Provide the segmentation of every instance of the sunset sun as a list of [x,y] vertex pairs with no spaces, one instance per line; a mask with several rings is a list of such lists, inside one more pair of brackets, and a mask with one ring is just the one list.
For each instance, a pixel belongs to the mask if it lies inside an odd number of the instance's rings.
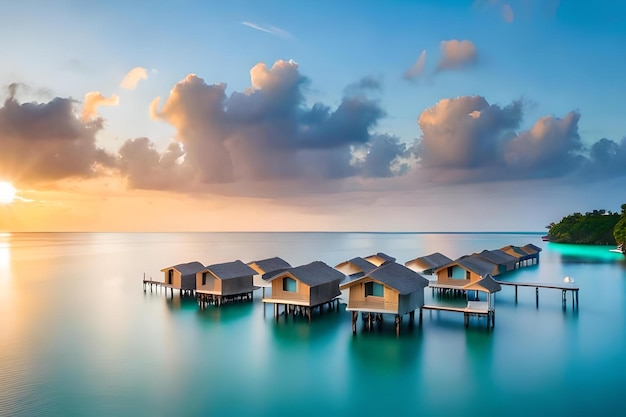
[[16,190],[12,184],[8,182],[0,181],[0,204],[8,204],[14,202]]

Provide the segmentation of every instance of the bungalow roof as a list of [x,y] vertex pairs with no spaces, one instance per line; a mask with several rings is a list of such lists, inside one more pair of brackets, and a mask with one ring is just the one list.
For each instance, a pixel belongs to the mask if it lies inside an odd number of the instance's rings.
[[170,269],[174,269],[178,271],[183,275],[187,275],[194,274],[199,271],[206,267],[200,263],[196,261],[191,261],[193,262],[184,263],[161,269],[162,272]]
[[452,266],[456,264],[467,270],[468,270],[482,276],[491,272],[493,268],[493,264],[477,255],[471,255],[462,257],[451,263],[442,266],[438,268],[435,272],[441,271],[443,269]]
[[343,265],[351,264],[355,266],[363,272],[366,273],[376,268],[376,265],[360,257],[356,257],[347,261],[340,263],[335,268],[343,272]]
[[255,275],[256,271],[244,263],[240,260],[236,260],[236,261],[218,264],[211,265],[206,267],[205,269],[213,273],[214,275],[223,280]]
[[386,254],[382,252],[378,252],[378,253],[365,257],[364,259],[369,262],[374,264],[376,266],[380,266],[385,263],[390,262],[395,262],[396,258],[393,257]]
[[501,290],[501,286],[498,282],[494,280],[491,274],[486,274],[483,278],[477,281],[468,284],[463,287],[463,289],[468,290],[480,291],[484,292],[493,293]]
[[519,258],[528,256],[528,253],[527,253],[520,248],[516,246],[512,245],[508,245],[501,248],[500,249],[505,252],[515,257]]
[[494,250],[484,250],[477,255],[493,263],[502,265],[507,263],[516,262],[517,258],[501,250],[498,249]]
[[321,261],[315,261],[308,264],[295,267],[289,268],[268,278],[268,281],[272,281],[289,273],[300,281],[312,287],[335,281],[340,282],[345,278],[345,275]]
[[453,262],[452,259],[438,252],[436,252],[431,254],[416,258],[412,260],[405,263],[405,266],[411,263],[418,263],[425,268],[423,270],[433,269]]
[[342,288],[346,288],[355,284],[356,282],[365,280],[369,278],[382,283],[387,286],[396,290],[401,294],[409,294],[421,288],[425,288],[429,285],[429,281],[420,274],[396,262],[389,262],[371,271],[365,276],[342,285]]
[[291,265],[286,261],[279,257],[275,257],[271,258],[248,262],[247,265],[252,267],[253,269],[257,270],[257,273],[266,274],[271,272],[280,271],[291,267]]
[[522,246],[520,249],[527,253],[528,254],[532,255],[537,254],[537,253],[542,251],[543,250],[539,247],[533,244],[529,244]]

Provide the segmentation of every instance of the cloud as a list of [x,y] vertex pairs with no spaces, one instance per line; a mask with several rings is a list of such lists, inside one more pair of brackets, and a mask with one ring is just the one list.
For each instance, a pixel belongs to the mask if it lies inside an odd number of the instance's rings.
[[573,173],[584,166],[586,158],[580,154],[584,149],[578,131],[579,114],[573,111],[561,118],[546,116],[538,119],[529,130],[518,132],[523,116],[524,107],[522,101],[515,101],[505,107],[488,103],[482,96],[463,96],[453,99],[443,99],[434,106],[423,111],[418,119],[418,123],[423,133],[419,142],[410,150],[417,158],[421,167],[430,178],[442,182],[463,182],[514,179],[549,178]]
[[246,21],[242,21],[241,24],[250,28],[267,33],[287,39],[293,38],[293,35],[286,31],[282,29],[275,26],[269,25],[262,25]]
[[184,169],[179,160],[184,154],[181,145],[176,142],[170,144],[165,152],[159,153],[148,139],[144,137],[126,141],[119,151],[119,166],[121,170],[129,179],[129,186],[132,188],[166,190],[184,188],[186,176]]
[[94,118],[98,115],[97,108],[101,106],[117,106],[119,103],[119,97],[114,94],[108,98],[104,97],[100,92],[95,91],[86,93],[84,98],[82,114],[81,117],[84,123]]
[[562,118],[547,116],[541,118],[534,124],[530,130],[519,133],[506,144],[504,151],[504,156],[507,166],[527,174],[527,177],[549,177],[561,175],[572,171],[580,167],[581,160],[578,154],[583,148],[578,130],[579,113],[571,111]]
[[129,90],[134,90],[139,82],[139,81],[148,79],[147,69],[140,67],[135,67],[129,71],[121,82],[120,87]]
[[[237,92],[227,95],[225,83],[209,84],[193,73],[175,85],[159,111],[160,99],[151,104],[151,116],[164,121],[176,128],[176,139],[182,146],[184,154],[176,168],[188,175],[187,181],[198,185],[240,182],[301,179],[320,181],[360,175],[367,169],[369,175],[388,175],[390,167],[386,166],[377,171],[371,166],[377,161],[373,158],[366,164],[355,164],[352,151],[357,147],[369,147],[373,139],[372,130],[385,114],[378,101],[368,96],[381,90],[380,83],[374,78],[366,77],[347,87],[339,104],[335,109],[320,103],[306,107],[303,92],[309,80],[300,74],[298,64],[292,61],[278,60],[270,67],[260,62],[250,70],[251,87],[242,92]],[[132,171],[125,169],[132,185],[140,186],[145,183],[139,176],[153,176],[148,169]],[[142,145],[143,151],[126,154],[127,165],[136,157],[156,159],[150,146]],[[394,159],[389,156],[377,160],[386,165]],[[380,147],[372,147],[375,156]]]
[[437,67],[437,71],[452,70],[464,68],[475,64],[478,57],[477,50],[473,42],[466,40],[459,41],[457,40],[450,40],[448,41],[442,41],[440,44],[441,55]]
[[103,128],[101,118],[84,124],[76,117],[73,100],[57,97],[46,103],[19,103],[13,95],[8,97],[0,110],[0,175],[22,181],[46,181],[74,177],[90,177],[96,175],[96,165],[114,166],[114,157],[96,146],[95,134]]
[[590,157],[585,171],[589,179],[597,179],[617,177],[626,174],[626,137],[617,142],[606,138],[603,138],[593,144],[590,150]]
[[409,80],[413,80],[423,74],[425,68],[426,58],[426,50],[422,50],[415,64],[404,73],[403,78]]

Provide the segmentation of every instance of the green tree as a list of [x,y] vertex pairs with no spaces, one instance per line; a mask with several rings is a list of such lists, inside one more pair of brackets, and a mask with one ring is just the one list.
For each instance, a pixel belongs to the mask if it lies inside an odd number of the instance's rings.
[[626,204],[622,204],[621,208],[622,210],[620,219],[615,226],[613,234],[616,242],[618,245],[622,245],[626,246]]

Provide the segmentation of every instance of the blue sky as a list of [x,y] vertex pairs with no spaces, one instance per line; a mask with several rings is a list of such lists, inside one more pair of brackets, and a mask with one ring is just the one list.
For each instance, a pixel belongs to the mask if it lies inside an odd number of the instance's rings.
[[[49,108],[56,98],[67,100],[77,122],[88,93],[97,92],[104,98],[116,96],[114,105],[96,105],[90,119],[81,120],[86,131],[72,139],[81,152],[69,151],[62,168],[45,166],[51,155],[28,139],[29,133],[0,120],[0,145],[9,150],[0,161],[0,175],[23,192],[20,205],[39,198],[25,193],[49,190],[70,193],[83,202],[93,189],[136,201],[147,198],[162,201],[178,196],[207,204],[218,199],[227,207],[247,198],[249,205],[280,212],[308,211],[290,221],[244,222],[237,227],[245,229],[372,229],[370,215],[387,216],[391,210],[411,219],[417,209],[430,221],[375,225],[376,229],[533,229],[570,212],[603,208],[616,211],[622,202],[614,190],[626,184],[626,151],[623,95],[626,70],[626,5],[612,1],[519,0],[441,1],[297,1],[242,1],[220,2],[184,0],[159,2],[25,1],[4,4],[5,23],[0,27],[0,84],[21,118],[35,117],[28,125],[51,129],[57,122],[28,111],[27,102]],[[482,217],[478,208],[470,222],[450,224],[436,200],[454,217],[458,199],[466,202],[475,198],[517,214],[512,222],[504,215]],[[131,69],[138,67],[146,73],[130,90],[119,85]],[[11,168],[17,159],[36,154],[33,172]],[[203,115],[213,104],[223,94],[220,115]],[[523,215],[540,204],[547,212],[535,219]],[[361,214],[347,219],[336,213],[339,206]],[[128,229],[101,216],[105,228]],[[198,226],[212,230],[225,223],[215,220]],[[58,213],[45,216],[71,228],[71,220],[60,221]],[[369,201],[370,211],[354,209],[358,201]],[[49,138],[51,150],[55,142],[68,144],[58,137]],[[288,158],[293,166],[276,167]],[[154,98],[161,97],[158,106],[150,110]],[[147,161],[160,161],[155,171]],[[238,218],[249,218],[252,213],[243,211]],[[155,225],[147,222],[139,228],[148,229]],[[7,101],[0,110],[9,114]],[[17,85],[14,96],[7,86]],[[589,192],[579,193],[582,182]],[[251,81],[253,67],[258,79]],[[5,219],[4,228],[14,227]]]

